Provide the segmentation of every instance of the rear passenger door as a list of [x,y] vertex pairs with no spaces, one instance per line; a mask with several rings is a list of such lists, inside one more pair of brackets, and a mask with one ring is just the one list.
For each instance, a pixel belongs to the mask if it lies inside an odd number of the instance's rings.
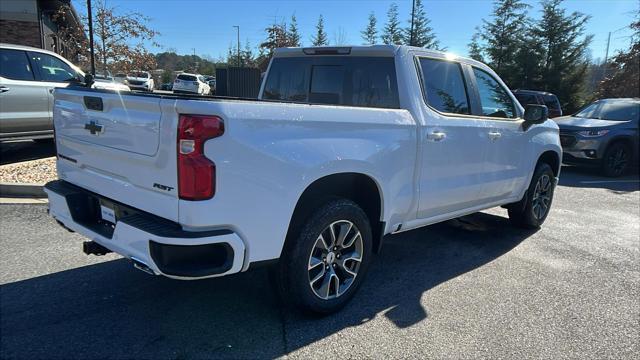
[[46,88],[40,82],[36,81],[32,65],[25,51],[14,49],[0,49],[0,132],[5,134],[46,130],[50,129],[49,122],[49,105]]
[[481,117],[484,125],[481,135],[487,142],[485,165],[485,182],[482,192],[485,202],[503,201],[519,194],[526,181],[526,173],[523,164],[528,144],[527,133],[521,129],[523,121],[520,112],[509,90],[499,82],[494,75],[482,69],[475,67],[468,67],[472,85],[477,90],[471,93],[477,96],[477,106],[473,110],[474,115]]
[[474,116],[472,112],[476,98],[472,94],[463,66],[458,62],[419,56],[416,60],[423,92],[425,110],[424,126],[420,127],[419,159],[420,163],[419,198],[417,217],[422,219],[433,218],[480,206],[486,203],[486,195],[483,191],[491,175],[487,165],[490,150],[487,124],[482,118]]

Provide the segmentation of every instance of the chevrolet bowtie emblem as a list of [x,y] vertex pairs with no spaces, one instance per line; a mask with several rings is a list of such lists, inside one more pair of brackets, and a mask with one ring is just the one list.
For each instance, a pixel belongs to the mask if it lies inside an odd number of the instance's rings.
[[104,131],[104,127],[101,125],[95,123],[97,122],[93,121],[88,122],[90,123],[85,124],[84,128],[85,130],[89,130],[92,135],[99,134],[103,132]]

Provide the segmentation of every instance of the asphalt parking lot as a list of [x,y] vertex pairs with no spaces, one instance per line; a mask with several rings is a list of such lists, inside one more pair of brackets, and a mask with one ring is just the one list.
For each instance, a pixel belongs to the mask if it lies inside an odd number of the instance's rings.
[[589,172],[564,168],[551,213],[542,230],[534,232],[510,228],[504,209],[495,209],[388,238],[357,297],[341,313],[323,318],[306,317],[282,308],[272,292],[265,269],[225,278],[184,282],[150,276],[134,269],[129,262],[117,256],[87,257],[81,253],[82,237],[64,231],[46,216],[46,205],[0,205],[0,358],[143,358],[168,359],[215,358],[364,358],[636,358],[640,350],[640,197],[638,175],[617,179],[600,178]]

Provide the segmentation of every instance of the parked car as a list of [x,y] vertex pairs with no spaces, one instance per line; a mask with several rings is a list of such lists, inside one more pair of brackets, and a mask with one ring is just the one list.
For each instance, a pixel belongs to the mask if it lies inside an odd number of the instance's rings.
[[431,50],[402,46],[384,45],[355,47],[276,49],[258,99],[234,99],[155,94],[148,96],[106,93],[80,87],[56,92],[55,119],[60,180],[46,184],[50,213],[61,225],[92,239],[84,244],[85,253],[100,254],[114,251],[130,259],[139,270],[178,279],[195,279],[228,275],[276,262],[274,274],[283,299],[306,310],[323,313],[335,312],[349,301],[363,281],[384,236],[447,220],[496,206],[505,206],[514,225],[537,229],[547,218],[560,169],[561,149],[556,123],[547,120],[547,107],[529,104],[525,111],[497,75],[485,64]]
[[[56,53],[32,47],[1,43],[0,48],[0,139],[40,139],[51,138],[53,134],[52,116],[53,94],[54,89],[84,82],[84,73],[77,67],[69,61]],[[121,85],[97,82],[93,86],[97,88],[116,90],[125,90]]]
[[122,83],[116,82],[108,70],[105,72],[96,72],[93,78],[94,82],[93,87],[100,89],[108,89],[120,91],[130,91],[130,88]]
[[216,78],[212,76],[207,76],[206,78],[205,76],[205,81],[206,81],[210,88],[210,92],[211,94],[215,94],[216,90]]
[[604,175],[614,177],[624,175],[638,161],[639,133],[640,99],[625,98],[597,100],[571,116],[567,116],[554,119],[560,129],[560,137],[564,152],[563,162],[569,164],[598,166]]
[[154,80],[149,72],[145,71],[134,71],[126,76],[127,84],[132,90],[153,91],[155,87]]
[[173,93],[193,93],[202,95],[206,95],[210,93],[210,88],[202,75],[186,73],[182,73],[177,75],[175,80],[173,84]]
[[126,85],[128,84],[127,75],[126,73],[116,73],[114,76],[114,81],[118,83],[121,83]]
[[160,90],[171,91],[173,87],[173,83],[164,83],[160,85]]
[[548,92],[529,90],[522,90],[518,89],[513,91],[513,93],[523,107],[529,104],[535,104],[546,105],[548,109],[550,118],[562,116],[562,111],[560,103],[556,95]]

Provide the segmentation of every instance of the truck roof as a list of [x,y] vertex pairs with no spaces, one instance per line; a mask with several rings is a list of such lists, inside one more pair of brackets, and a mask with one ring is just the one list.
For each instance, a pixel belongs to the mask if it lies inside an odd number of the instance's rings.
[[296,57],[308,55],[333,55],[356,56],[390,57],[398,55],[403,55],[412,52],[419,52],[427,56],[444,59],[454,60],[490,70],[485,64],[467,57],[463,57],[453,53],[405,45],[359,45],[357,46],[334,46],[312,47],[297,47],[277,48],[274,53],[274,57]]

